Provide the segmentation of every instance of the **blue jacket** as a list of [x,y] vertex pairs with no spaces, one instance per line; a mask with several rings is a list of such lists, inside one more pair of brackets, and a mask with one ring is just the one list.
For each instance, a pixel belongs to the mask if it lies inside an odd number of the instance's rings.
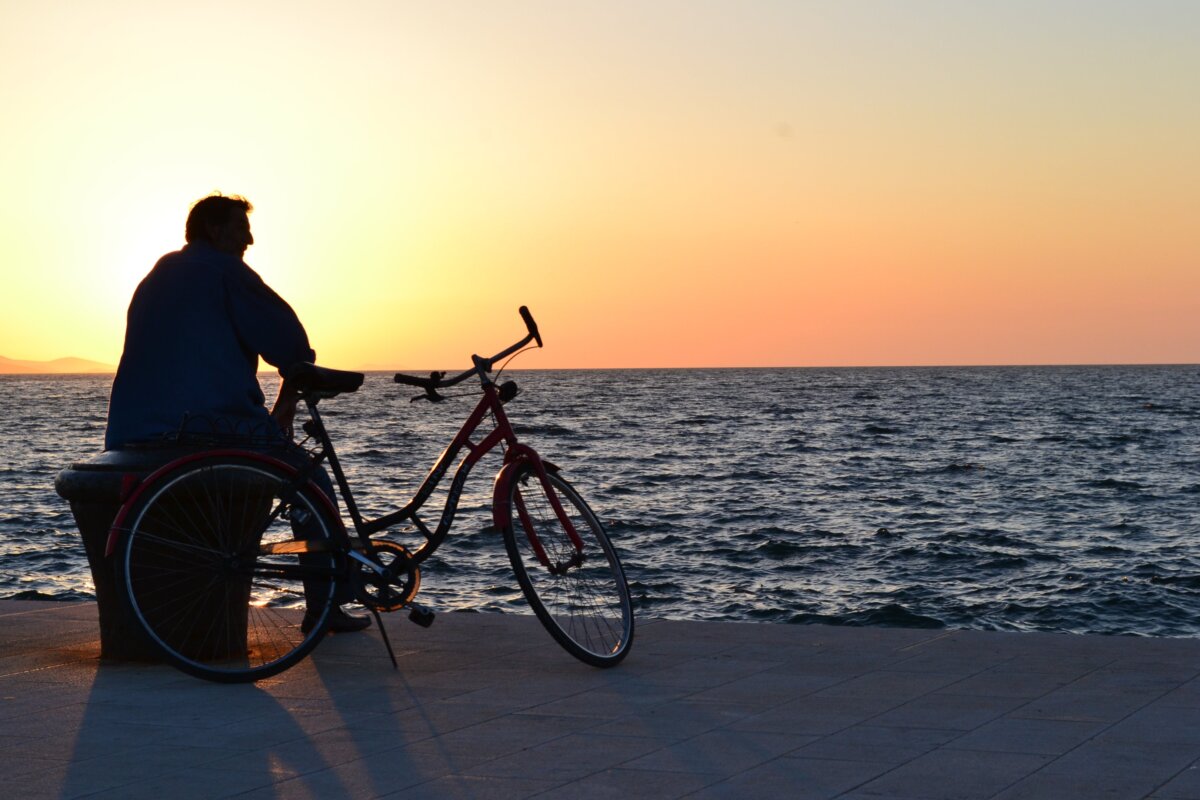
[[214,431],[261,434],[274,429],[256,373],[259,356],[283,373],[296,362],[316,360],[305,330],[291,307],[239,258],[222,253],[204,243],[193,243],[163,257],[138,286],[128,310],[124,349],[111,392],[105,448],[114,450],[130,443],[156,439],[179,430],[185,416]]

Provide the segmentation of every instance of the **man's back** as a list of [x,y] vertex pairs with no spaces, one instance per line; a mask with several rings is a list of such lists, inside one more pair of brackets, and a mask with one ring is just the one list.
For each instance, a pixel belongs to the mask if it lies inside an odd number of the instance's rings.
[[195,242],[162,258],[139,286],[129,307],[124,350],[110,399],[106,449],[115,449],[132,442],[154,439],[178,430],[186,415],[218,430],[246,433],[265,432],[271,424],[256,375],[258,356],[280,368],[315,359],[304,330],[293,310],[236,256],[223,253],[204,242]]

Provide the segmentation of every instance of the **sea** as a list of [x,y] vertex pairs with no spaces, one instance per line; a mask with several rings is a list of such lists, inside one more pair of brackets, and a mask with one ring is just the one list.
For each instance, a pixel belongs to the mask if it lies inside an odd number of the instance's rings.
[[[559,466],[605,522],[625,564],[639,617],[1189,637],[1200,635],[1200,379],[1198,366],[1040,367],[509,371],[521,394],[506,407],[522,439]],[[0,473],[0,598],[79,600],[92,597],[93,582],[67,503],[53,491],[57,471],[101,451],[110,376],[0,376],[0,424],[6,451]],[[322,402],[321,408],[365,515],[376,517],[403,505],[472,408],[479,394],[467,384],[446,403],[410,402],[413,390],[392,383],[390,373],[368,373],[361,391]],[[490,514],[492,482],[500,457],[491,454],[471,474],[450,539],[423,566],[421,599],[437,611],[527,613]],[[437,493],[423,517],[436,523],[445,494]],[[414,541],[410,530],[388,532],[402,543]],[[275,380],[263,379],[269,397]]]

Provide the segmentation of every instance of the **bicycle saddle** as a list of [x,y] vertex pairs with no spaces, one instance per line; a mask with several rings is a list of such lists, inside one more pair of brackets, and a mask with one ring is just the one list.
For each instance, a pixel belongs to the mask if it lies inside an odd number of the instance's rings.
[[364,377],[363,373],[332,369],[305,362],[294,364],[289,370],[285,380],[300,393],[317,394],[327,397],[331,397],[341,393],[354,392],[363,385]]

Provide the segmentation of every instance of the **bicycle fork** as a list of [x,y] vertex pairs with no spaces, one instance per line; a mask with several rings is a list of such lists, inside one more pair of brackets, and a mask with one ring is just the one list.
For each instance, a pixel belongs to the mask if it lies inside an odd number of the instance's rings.
[[555,469],[552,464],[548,466],[532,448],[518,444],[510,447],[505,456],[509,463],[505,465],[497,479],[493,506],[497,527],[504,527],[511,524],[512,519],[500,519],[502,509],[508,508],[502,499],[512,490],[511,484],[515,477],[515,473],[522,461],[531,464],[541,487],[556,517],[566,532],[575,551],[566,562],[553,563],[538,536],[537,530],[519,488],[513,492],[518,516],[537,559],[551,574],[560,575],[582,564],[583,541],[565,510],[549,478],[549,469]]

